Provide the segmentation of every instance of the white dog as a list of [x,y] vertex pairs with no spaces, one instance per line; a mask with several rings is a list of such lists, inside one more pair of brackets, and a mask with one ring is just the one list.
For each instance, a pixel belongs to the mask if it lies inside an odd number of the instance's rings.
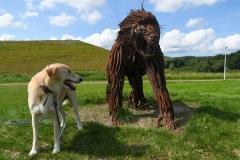
[[[78,114],[78,107],[76,99],[76,95],[75,86],[71,83],[80,83],[82,80],[82,78],[74,74],[69,67],[63,64],[57,63],[49,65],[40,72],[33,76],[31,80],[28,85],[28,103],[29,107],[32,117],[33,139],[33,145],[31,150],[29,154],[31,156],[37,153],[38,139],[39,117],[41,116],[46,117],[51,116],[53,120],[54,128],[54,146],[53,153],[56,153],[60,151],[60,140],[59,136],[60,134],[59,121],[57,111],[59,111],[62,117],[62,121],[61,126],[65,124],[65,114],[62,108],[62,104],[65,99],[68,99],[72,105],[74,109],[76,116],[77,125],[78,129],[82,129],[82,126],[80,122],[80,118]],[[56,107],[56,103],[58,104]]]

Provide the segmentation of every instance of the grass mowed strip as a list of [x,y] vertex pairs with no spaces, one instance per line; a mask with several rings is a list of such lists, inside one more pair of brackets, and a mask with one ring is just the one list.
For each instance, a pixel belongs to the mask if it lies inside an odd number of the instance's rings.
[[[125,122],[123,126],[117,127],[113,127],[109,124],[108,109],[105,100],[105,95],[106,83],[83,83],[77,85],[77,95],[79,106],[79,112],[84,129],[81,131],[77,131],[73,110],[68,104],[64,107],[67,114],[67,126],[61,139],[61,152],[52,156],[53,142],[53,128],[52,124],[40,123],[39,138],[39,151],[37,155],[32,158],[37,159],[190,159],[240,159],[240,111],[239,107],[240,97],[240,81],[235,81],[195,82],[168,82],[167,86],[174,105],[176,122],[183,131],[179,134],[173,133],[162,128],[154,128],[155,113],[158,109],[153,97],[151,86],[148,82],[144,82],[144,93],[151,107],[151,111],[133,111],[129,109],[131,115],[136,118],[132,121]],[[31,124],[8,125],[10,120],[30,120],[31,118],[27,104],[27,85],[0,85],[0,92],[1,99],[0,104],[0,159],[29,159],[28,154],[31,148],[32,138],[32,129]],[[128,84],[125,84],[123,94],[124,103],[123,108],[127,107],[126,101],[131,90]]]

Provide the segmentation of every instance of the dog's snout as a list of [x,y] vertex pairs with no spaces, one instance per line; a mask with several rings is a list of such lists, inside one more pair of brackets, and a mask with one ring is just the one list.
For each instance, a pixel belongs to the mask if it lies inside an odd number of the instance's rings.
[[84,80],[80,77],[79,76],[79,81],[82,82]]

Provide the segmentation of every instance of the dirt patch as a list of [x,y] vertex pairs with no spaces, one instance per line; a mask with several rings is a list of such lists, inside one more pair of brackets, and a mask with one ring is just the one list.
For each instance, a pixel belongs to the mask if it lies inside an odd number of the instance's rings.
[[[104,105],[97,105],[81,107],[79,108],[79,112],[81,119],[82,122],[86,122],[93,121],[107,126],[111,126],[107,104],[102,104]],[[130,109],[134,116],[135,115],[137,119],[135,122],[126,123],[123,125],[127,126],[145,128],[150,128],[155,127],[155,121],[157,117],[159,114],[159,110],[156,103],[149,103],[150,107],[149,110],[134,110]],[[176,121],[178,127],[180,127],[184,126],[188,122],[191,117],[191,116],[196,108],[192,106],[188,106],[184,104],[180,103],[174,103],[173,105],[175,117],[175,123]]]

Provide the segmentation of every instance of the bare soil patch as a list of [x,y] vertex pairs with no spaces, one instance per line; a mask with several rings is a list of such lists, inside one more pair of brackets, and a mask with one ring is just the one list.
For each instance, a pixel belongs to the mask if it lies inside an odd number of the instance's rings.
[[[107,104],[102,104],[100,105],[95,105],[84,107],[79,107],[79,112],[81,119],[82,122],[87,122],[91,121],[92,122],[96,122],[107,126],[111,126],[111,124],[109,116],[108,108]],[[151,128],[155,127],[155,121],[157,117],[159,114],[159,110],[156,103],[155,104],[154,102],[149,104],[150,106],[149,110],[134,110],[130,109],[131,112],[136,116],[137,120],[134,122],[125,123],[122,125],[140,128]],[[186,104],[178,103],[174,103],[173,105],[175,118],[175,122],[176,122],[178,127],[180,127],[184,126],[188,122],[196,108],[197,107],[191,106],[187,106]]]

